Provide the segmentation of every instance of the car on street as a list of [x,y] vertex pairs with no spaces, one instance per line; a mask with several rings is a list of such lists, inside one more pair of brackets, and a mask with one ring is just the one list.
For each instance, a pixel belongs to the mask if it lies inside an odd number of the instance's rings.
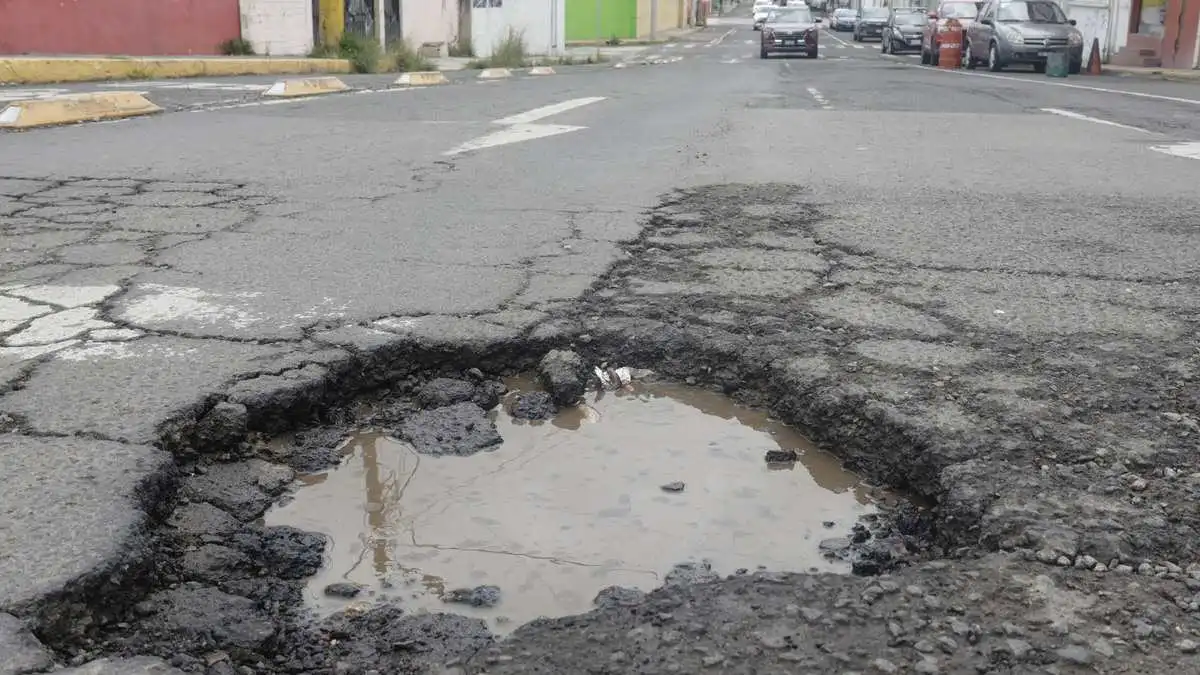
[[885,8],[869,8],[864,10],[857,17],[853,35],[853,41],[861,42],[868,38],[882,38],[883,29],[886,25],[889,17],[889,10]]
[[773,0],[755,0],[752,10],[753,22],[753,30],[760,30],[770,11],[776,7],[776,2]]
[[765,59],[776,53],[793,54],[803,54],[810,58],[817,58],[819,47],[819,26],[811,11],[806,6],[798,5],[774,8],[768,15],[762,27],[760,54],[760,58]]
[[929,19],[923,30],[921,49],[921,63],[937,65],[939,57],[937,35],[944,27],[950,18],[958,21],[965,32],[977,17],[979,9],[984,3],[973,0],[945,0],[929,15]]
[[892,10],[887,23],[884,27],[881,42],[881,51],[886,54],[892,54],[915,49],[920,49],[922,40],[922,31],[929,20],[926,10],[918,8],[898,8]]
[[1074,19],[1069,19],[1054,0],[989,0],[980,11],[978,18],[965,32],[964,65],[971,69],[982,63],[995,72],[1012,65],[1031,65],[1036,72],[1044,72],[1050,54],[1066,52],[1069,59],[1069,73],[1078,74],[1082,67],[1083,39]]
[[857,22],[857,14],[856,10],[848,8],[840,8],[835,10],[829,19],[829,25],[832,30],[839,32],[853,30]]

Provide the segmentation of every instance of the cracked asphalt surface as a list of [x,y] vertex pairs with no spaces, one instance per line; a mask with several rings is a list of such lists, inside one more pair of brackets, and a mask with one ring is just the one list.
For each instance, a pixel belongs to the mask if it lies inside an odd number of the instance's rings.
[[[1200,163],[1153,147],[1200,140],[1200,92],[1188,85],[1125,80],[941,73],[862,49],[845,59],[758,61],[749,27],[734,20],[707,28],[682,59],[642,67],[581,69],[553,77],[341,96],[0,135],[0,379],[0,672],[142,673],[593,672],[1193,672],[1200,632],[1198,343],[1200,205],[1194,192]],[[455,616],[402,616],[395,606],[344,614],[313,628],[297,614],[295,587],[320,564],[320,537],[253,523],[294,475],[258,451],[258,436],[331,421],[330,410],[382,384],[402,394],[437,372],[511,372],[561,345],[718,388],[800,426],[867,478],[934,502],[926,548],[884,577],[789,574],[785,569],[674,585],[578,616],[534,622],[496,643],[479,622]],[[496,119],[585,97],[605,97],[542,120],[581,129],[448,157],[442,153],[497,129]],[[296,446],[329,450],[335,440],[318,434]]]

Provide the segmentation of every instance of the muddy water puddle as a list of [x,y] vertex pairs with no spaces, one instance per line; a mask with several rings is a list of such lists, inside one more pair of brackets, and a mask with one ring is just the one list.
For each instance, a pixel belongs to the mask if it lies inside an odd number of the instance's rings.
[[[353,436],[337,469],[303,477],[294,498],[267,515],[269,525],[290,525],[330,536],[326,567],[309,583],[308,594],[318,611],[335,611],[352,601],[325,594],[331,584],[357,584],[364,590],[356,600],[394,599],[413,611],[448,611],[485,618],[499,634],[540,616],[559,616],[590,611],[598,590],[615,585],[652,590],[677,563],[710,561],[714,571],[726,575],[742,569],[849,571],[845,563],[826,560],[817,549],[820,540],[845,533],[859,517],[874,510],[866,487],[831,456],[816,449],[796,431],[712,391],[648,380],[632,384],[626,391],[589,393],[585,404],[544,423],[510,418],[503,404],[492,412],[504,444],[469,457],[419,455],[405,442],[369,431]],[[442,596],[456,588],[498,586],[501,601],[493,607],[444,602]],[[769,450],[796,450],[799,462],[768,465],[763,459]],[[510,388],[528,390],[528,381],[509,381]]]

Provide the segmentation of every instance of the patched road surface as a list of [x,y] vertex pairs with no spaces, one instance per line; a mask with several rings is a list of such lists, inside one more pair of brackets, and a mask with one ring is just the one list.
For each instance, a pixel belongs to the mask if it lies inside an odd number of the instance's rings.
[[[262,78],[134,84],[167,110],[153,117],[0,135],[0,426],[0,673],[161,674],[438,672],[443,673],[1194,672],[1200,635],[1200,342],[1200,144],[1200,90],[1184,84],[1102,76],[1052,79],[1030,73],[943,72],[824,31],[819,59],[760,58],[747,18],[733,15],[672,44],[631,51],[614,62],[481,84],[465,74],[440,87],[393,89],[385,77],[352,78],[353,93],[265,104]],[[531,622],[499,643],[481,620],[458,614],[420,614],[366,597],[328,619],[305,615],[304,588],[322,569],[326,536],[258,520],[303,476],[336,460],[338,442],[369,419],[403,424],[421,405],[414,392],[436,375],[486,383],[529,369],[551,349],[572,348],[589,362],[638,367],[735,397],[798,427],[865,479],[929,506],[918,516],[894,515],[875,574],[696,568],[656,591],[607,590],[590,614]],[[380,418],[363,418],[352,399],[371,392],[387,403]],[[808,529],[776,514],[778,532]]]

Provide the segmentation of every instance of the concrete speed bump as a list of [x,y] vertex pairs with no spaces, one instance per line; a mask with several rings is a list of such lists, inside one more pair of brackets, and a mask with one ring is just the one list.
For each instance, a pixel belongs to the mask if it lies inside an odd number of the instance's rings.
[[264,96],[275,97],[295,97],[310,96],[348,91],[349,87],[337,77],[319,77],[282,80],[276,83],[264,92]]
[[17,101],[0,110],[0,129],[23,129],[138,116],[161,112],[162,108],[149,101],[142,93],[130,91],[114,91],[82,94],[68,94],[44,99]]
[[533,67],[528,71],[529,75],[538,76],[548,75],[552,75],[556,74],[554,68],[546,66],[542,66],[540,67]]
[[449,81],[443,73],[439,71],[417,71],[402,74],[394,83],[395,86],[427,86],[447,84]]
[[507,68],[489,68],[482,70],[479,74],[478,78],[487,80],[494,79],[500,79],[512,77],[512,71]]

